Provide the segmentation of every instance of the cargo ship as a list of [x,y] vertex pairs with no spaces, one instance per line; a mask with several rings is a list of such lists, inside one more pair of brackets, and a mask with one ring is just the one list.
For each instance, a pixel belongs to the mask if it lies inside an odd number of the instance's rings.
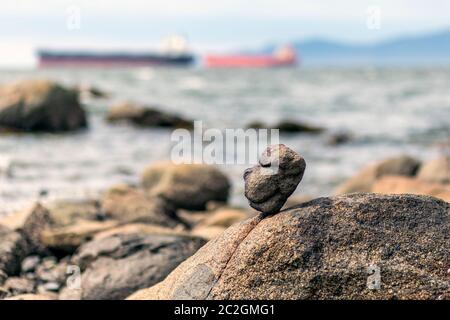
[[298,64],[298,59],[295,50],[289,46],[284,46],[275,51],[273,54],[246,54],[224,55],[206,55],[203,62],[206,67],[213,68],[259,68],[282,67],[294,66]]
[[137,67],[160,66],[188,66],[194,62],[194,55],[190,53],[187,49],[186,41],[180,37],[171,37],[163,42],[163,48],[158,52],[146,52],[140,53],[119,51],[103,52],[76,50],[67,51],[57,50],[48,50],[42,49],[37,51],[38,61],[39,68],[59,67]]

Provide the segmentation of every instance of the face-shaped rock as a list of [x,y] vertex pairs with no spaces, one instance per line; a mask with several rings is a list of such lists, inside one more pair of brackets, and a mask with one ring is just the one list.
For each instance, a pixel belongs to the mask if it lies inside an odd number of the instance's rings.
[[277,213],[280,210],[288,198],[295,190],[302,178],[306,165],[305,160],[298,154],[283,144],[269,146],[260,157],[258,164],[251,168],[245,170],[244,174],[245,186],[245,195],[249,201],[250,206],[257,210],[267,214]]

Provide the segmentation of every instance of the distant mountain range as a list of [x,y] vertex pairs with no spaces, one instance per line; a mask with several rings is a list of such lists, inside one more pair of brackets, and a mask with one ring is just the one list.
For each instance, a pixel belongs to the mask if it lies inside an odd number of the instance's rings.
[[[369,45],[360,45],[344,43],[321,39],[313,39],[305,41],[294,41],[291,43],[298,52],[304,65],[345,65],[362,64],[366,65],[370,64],[377,65],[450,65],[450,30],[447,31],[419,36],[402,37]],[[262,51],[267,52],[272,51],[278,46],[274,45],[269,45]]]

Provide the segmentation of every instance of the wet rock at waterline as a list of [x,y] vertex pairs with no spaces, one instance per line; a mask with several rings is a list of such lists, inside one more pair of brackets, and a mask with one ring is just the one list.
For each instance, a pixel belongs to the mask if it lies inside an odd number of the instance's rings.
[[86,84],[81,84],[77,86],[76,85],[75,89],[79,94],[82,99],[102,99],[109,98],[110,94],[94,86],[93,86]]
[[68,131],[86,127],[87,123],[86,115],[78,100],[78,93],[74,90],[63,87],[53,82],[45,80],[28,80],[0,87],[0,128],[21,131],[42,131],[51,132]]
[[259,211],[267,214],[276,213],[281,209],[288,198],[295,190],[302,179],[306,164],[304,159],[298,154],[283,144],[268,147],[259,159],[259,163],[255,166],[246,170],[244,174],[245,186],[245,195],[249,202],[250,206]]
[[337,132],[332,134],[327,138],[326,143],[327,145],[332,146],[336,146],[340,145],[345,144],[353,140],[353,136],[350,133],[346,132]]
[[193,129],[193,121],[183,118],[179,116],[158,110],[157,109],[138,105],[128,102],[123,102],[111,107],[108,112],[106,119],[109,122],[128,122],[141,127],[157,127],[178,128]]
[[316,126],[305,123],[288,120],[284,120],[272,126],[270,126],[262,122],[255,121],[247,125],[247,128],[252,129],[279,129],[280,132],[285,133],[306,133],[317,134],[322,132],[326,129]]
[[[194,255],[179,266],[163,281],[150,288],[136,292],[128,299],[352,299],[448,299],[449,286],[448,279],[448,233],[450,204],[432,197],[407,195],[397,195],[354,194],[345,196],[319,198],[270,216],[260,215],[228,228],[221,236],[209,242]],[[371,276],[375,267],[380,269],[381,287],[375,291],[371,286],[374,280]]]

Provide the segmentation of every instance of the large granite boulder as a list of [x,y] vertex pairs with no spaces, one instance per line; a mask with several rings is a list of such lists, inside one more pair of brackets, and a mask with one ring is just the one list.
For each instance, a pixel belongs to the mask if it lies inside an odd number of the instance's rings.
[[174,164],[170,162],[158,162],[148,167],[144,172],[142,176],[142,183],[144,188],[147,189],[149,194],[161,197],[178,208],[182,208],[192,210],[204,210],[208,201],[221,201],[226,202],[228,198],[230,186],[228,178],[218,169],[213,166],[201,164]]
[[368,166],[361,170],[360,172],[337,187],[335,193],[339,195],[342,194],[346,194],[356,192],[370,192],[375,181],[385,175],[391,175],[414,176],[417,172],[421,164],[420,160],[405,155],[389,158]]
[[0,87],[0,127],[8,129],[23,131],[48,131],[52,132],[73,130],[86,127],[87,125],[86,115],[78,100],[78,93],[74,90],[65,88],[53,82],[45,80],[29,80]]
[[190,129],[193,128],[193,121],[185,119],[179,116],[161,111],[157,109],[139,105],[128,102],[121,102],[111,107],[108,112],[106,119],[109,122],[128,122],[141,127],[157,127],[180,128]]
[[148,234],[119,234],[89,242],[82,246],[72,260],[73,264],[78,265],[83,271],[81,279],[81,299],[123,299],[136,290],[150,286],[161,281],[176,267],[183,261],[193,254],[205,243],[202,239],[191,237],[183,236]]
[[354,194],[352,195],[317,199],[267,217],[261,214],[229,228],[222,235],[208,243],[194,255],[179,266],[163,281],[156,285],[133,294],[129,299],[442,299],[449,298],[448,268],[449,224],[450,204],[430,197],[409,195],[398,195],[392,196],[369,194]]

